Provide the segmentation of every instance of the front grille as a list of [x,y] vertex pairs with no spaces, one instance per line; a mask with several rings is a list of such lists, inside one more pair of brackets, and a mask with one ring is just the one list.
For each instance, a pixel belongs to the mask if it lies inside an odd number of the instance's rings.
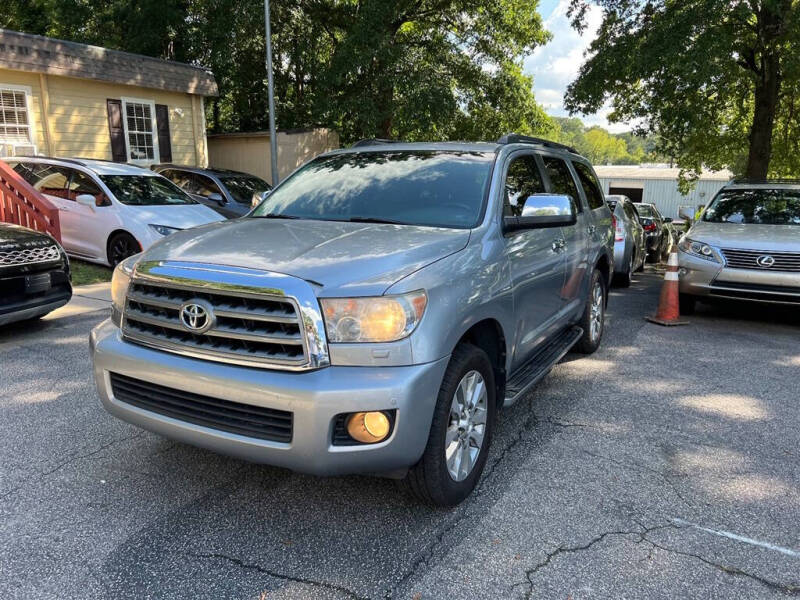
[[[280,366],[287,368],[305,366],[308,361],[305,348],[303,327],[294,302],[285,297],[250,294],[245,295],[221,290],[198,290],[134,280],[129,287],[124,314],[123,333],[130,340],[176,352],[197,355],[203,358],[251,366]],[[180,313],[183,304],[195,300],[203,301],[210,306],[217,323],[202,333],[193,332],[181,322]]]
[[776,302],[790,304],[800,304],[800,287],[795,288],[784,286],[756,285],[733,282],[720,281],[711,283],[710,294],[714,296],[772,302]]
[[[731,249],[727,248],[721,250],[728,266],[733,268],[746,269],[753,269],[765,271],[769,271],[800,272],[800,252],[779,252],[752,250]],[[757,261],[762,256],[771,256],[774,260],[774,264],[768,267],[759,265]]]
[[161,386],[112,372],[109,374],[113,395],[117,400],[145,410],[179,420],[214,429],[265,440],[286,443],[292,442],[293,424],[293,416],[291,412],[238,403]]
[[54,245],[5,251],[0,251],[0,267],[7,266],[12,266],[50,262],[55,261],[60,259],[60,253],[58,247]]

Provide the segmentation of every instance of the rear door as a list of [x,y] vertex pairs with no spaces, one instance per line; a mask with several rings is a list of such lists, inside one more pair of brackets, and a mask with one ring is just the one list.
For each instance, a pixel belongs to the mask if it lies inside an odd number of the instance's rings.
[[[517,325],[512,368],[522,364],[545,338],[561,307],[560,293],[564,278],[564,267],[563,242],[560,227],[520,230],[507,233],[504,237],[506,254],[512,280],[514,307]],[[526,199],[531,195],[546,192],[545,186],[535,154],[519,153],[510,157],[505,176],[503,206],[504,216],[520,216]]]
[[[613,243],[612,219],[611,214],[605,202],[602,188],[591,166],[583,162],[574,160],[572,163],[585,204],[589,208],[586,214],[585,231],[587,243],[586,256],[584,260],[588,260],[587,268],[593,268],[593,262],[598,255],[598,251],[605,245]],[[581,290],[578,297],[580,299],[584,298],[585,294]],[[570,270],[568,264],[568,275]],[[588,278],[586,280],[588,286]]]
[[74,228],[70,227],[70,215],[75,203],[68,199],[68,186],[70,175],[70,170],[64,167],[42,163],[20,163],[14,168],[29,184],[48,198],[58,209],[62,241],[62,245],[68,253],[81,254],[81,247],[75,236]]

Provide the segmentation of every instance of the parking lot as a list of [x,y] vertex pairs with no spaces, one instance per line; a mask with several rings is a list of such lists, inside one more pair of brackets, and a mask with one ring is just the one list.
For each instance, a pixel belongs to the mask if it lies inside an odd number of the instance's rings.
[[87,339],[90,329],[107,316],[106,310],[5,328],[0,334],[2,397],[0,491],[0,597],[165,598],[567,598],[781,597],[800,595],[800,378],[800,319],[790,311],[748,305],[699,308],[688,327],[660,328],[642,319],[655,308],[661,280],[656,273],[640,274],[629,291],[612,291],[606,336],[601,350],[587,358],[571,354],[523,401],[503,413],[479,490],[454,510],[434,510],[417,505],[399,493],[393,481],[360,477],[319,479],[243,462],[163,439],[110,417],[100,406],[91,378]]

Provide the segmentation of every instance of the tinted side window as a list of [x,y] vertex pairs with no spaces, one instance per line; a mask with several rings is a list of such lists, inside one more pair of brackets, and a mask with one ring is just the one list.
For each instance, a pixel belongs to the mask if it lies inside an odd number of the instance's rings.
[[545,192],[543,181],[534,157],[529,155],[513,159],[509,166],[505,182],[503,212],[504,216],[520,216],[526,199],[533,194]]
[[603,194],[602,189],[592,170],[585,164],[577,162],[572,162],[575,168],[587,199],[590,209],[596,209],[602,207],[603,203]]
[[633,220],[637,220],[638,216],[632,204],[626,201],[623,206],[626,214],[629,218]]
[[69,179],[69,169],[45,164],[30,164],[26,165],[18,164],[15,168],[34,188],[43,193],[54,196],[67,198],[67,186]]
[[190,186],[191,174],[184,171],[168,169],[159,173],[183,189],[189,191],[187,188]]
[[211,194],[216,193],[222,195],[218,186],[208,177],[201,175],[195,174],[194,178],[196,182],[196,187],[197,191],[193,192],[194,193],[207,197]]
[[565,161],[556,157],[542,156],[543,160],[551,185],[551,194],[567,195],[571,197],[580,211],[582,206],[576,184],[568,167]]

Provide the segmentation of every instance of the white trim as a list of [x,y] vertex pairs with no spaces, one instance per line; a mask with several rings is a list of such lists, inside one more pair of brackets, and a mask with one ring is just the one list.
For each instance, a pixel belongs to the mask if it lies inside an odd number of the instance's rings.
[[[38,154],[37,137],[37,133],[33,109],[32,97],[33,99],[32,89],[30,86],[11,84],[7,84],[0,82],[0,90],[20,91],[24,92],[26,101],[26,110],[28,122],[29,140],[28,144],[23,144],[5,141],[0,137],[0,145],[8,145],[12,146],[21,145],[31,145],[34,149],[34,154]],[[42,119],[46,118],[45,114],[40,116]]]
[[[155,104],[154,100],[129,97],[121,97],[121,107],[127,162],[132,164],[146,166],[146,165],[157,164],[160,162],[160,152],[158,144],[158,134],[156,118]],[[153,159],[134,159],[131,157],[128,128],[126,104],[134,104],[149,105],[151,116],[151,133],[153,141]]]

